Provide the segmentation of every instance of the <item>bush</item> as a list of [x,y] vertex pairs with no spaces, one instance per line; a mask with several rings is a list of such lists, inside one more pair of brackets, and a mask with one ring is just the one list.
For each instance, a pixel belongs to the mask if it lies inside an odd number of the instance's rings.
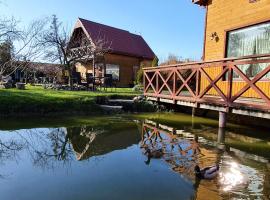
[[139,84],[137,85],[135,85],[132,89],[132,91],[139,92],[143,92],[143,85]]
[[159,59],[157,57],[156,55],[152,62],[152,67],[157,67],[159,62]]
[[140,67],[140,68],[137,73],[136,78],[136,84],[142,84],[143,82],[143,67]]
[[133,107],[133,112],[159,112],[166,111],[166,107],[155,102],[144,100],[140,101],[134,102]]

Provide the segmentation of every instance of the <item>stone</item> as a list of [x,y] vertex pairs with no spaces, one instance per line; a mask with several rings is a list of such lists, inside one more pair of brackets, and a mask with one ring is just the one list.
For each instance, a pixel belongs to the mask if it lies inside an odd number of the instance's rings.
[[25,90],[25,85],[27,84],[23,83],[18,83],[20,82],[16,83],[16,88],[20,90]]

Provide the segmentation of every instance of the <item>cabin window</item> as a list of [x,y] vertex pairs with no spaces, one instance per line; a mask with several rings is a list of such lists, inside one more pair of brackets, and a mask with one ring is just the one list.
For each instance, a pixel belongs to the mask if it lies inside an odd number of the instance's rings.
[[[227,33],[227,57],[238,57],[254,55],[266,54],[270,54],[270,22],[269,22],[251,26],[245,28],[231,31]],[[238,67],[249,77],[253,77],[269,65],[268,63],[262,63],[260,64],[256,64],[242,65]],[[266,78],[270,78],[270,74],[268,74]],[[234,78],[238,78],[238,76],[234,74]]]
[[114,80],[119,81],[120,79],[120,70],[119,65],[110,64],[106,64],[106,74],[111,74],[113,79]]

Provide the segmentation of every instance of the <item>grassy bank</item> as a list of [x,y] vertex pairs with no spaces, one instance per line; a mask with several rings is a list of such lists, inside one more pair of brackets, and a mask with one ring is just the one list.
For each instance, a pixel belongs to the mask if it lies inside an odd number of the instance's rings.
[[16,116],[35,114],[39,115],[62,114],[66,113],[71,114],[88,113],[88,114],[101,112],[100,108],[96,104],[95,99],[99,96],[105,96],[111,98],[131,98],[139,94],[133,91],[129,88],[123,88],[109,89],[106,91],[98,91],[94,92],[90,91],[60,91],[45,89],[39,86],[31,86],[27,85],[26,90],[10,89],[0,89],[0,110],[1,116],[11,116],[18,115]]

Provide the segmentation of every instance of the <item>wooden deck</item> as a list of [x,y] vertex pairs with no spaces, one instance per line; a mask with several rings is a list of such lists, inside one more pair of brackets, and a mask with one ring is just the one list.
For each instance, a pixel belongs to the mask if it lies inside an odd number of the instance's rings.
[[[151,100],[181,105],[220,111],[266,118],[270,118],[270,80],[267,75],[270,73],[270,54],[264,55],[212,61],[180,64],[176,65],[162,66],[154,68],[144,68],[144,95]],[[263,63],[267,66],[253,78],[249,78],[241,69],[241,65],[248,65],[252,67],[259,63]],[[240,81],[243,86],[242,88],[237,89],[233,86]],[[235,75],[239,78],[234,79]],[[263,82],[263,87],[261,86]]]

